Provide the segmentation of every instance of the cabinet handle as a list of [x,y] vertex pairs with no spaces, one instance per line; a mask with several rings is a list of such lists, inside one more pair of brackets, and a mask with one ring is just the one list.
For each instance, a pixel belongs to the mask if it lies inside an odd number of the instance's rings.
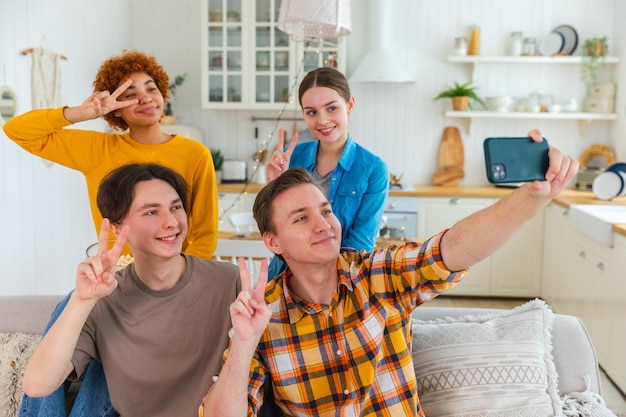
[[453,205],[459,205],[461,202],[460,198],[451,198],[449,201],[450,204]]
[[579,257],[584,259],[585,257],[586,259],[586,255],[585,251],[580,251],[578,255],[579,255]]
[[603,262],[599,262],[596,266],[598,270],[604,271],[605,267],[604,263]]

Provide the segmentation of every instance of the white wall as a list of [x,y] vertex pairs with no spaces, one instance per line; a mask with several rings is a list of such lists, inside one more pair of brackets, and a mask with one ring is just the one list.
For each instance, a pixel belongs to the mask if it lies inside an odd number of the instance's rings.
[[[352,85],[357,107],[351,118],[351,133],[361,144],[384,157],[394,174],[402,174],[409,183],[428,184],[435,169],[439,143],[443,129],[451,124],[459,127],[464,138],[466,178],[462,185],[485,185],[482,145],[484,137],[498,135],[523,135],[532,128],[540,128],[550,142],[576,156],[591,143],[607,143],[615,147],[620,160],[626,160],[626,145],[620,139],[626,131],[622,88],[618,97],[618,122],[592,122],[581,137],[578,121],[475,120],[470,136],[467,122],[443,118],[448,102],[433,103],[432,98],[449,83],[469,80],[470,68],[445,62],[455,36],[467,35],[470,24],[481,25],[483,55],[502,55],[510,32],[521,29],[527,36],[543,37],[560,24],[570,24],[578,30],[581,38],[608,35],[612,52],[626,58],[621,23],[626,16],[626,7],[618,0],[386,0],[394,3],[393,36],[398,58],[415,76],[415,85]],[[188,72],[188,81],[180,87],[175,107],[182,123],[202,129],[207,146],[221,148],[228,158],[249,159],[260,143],[254,140],[254,126],[258,126],[262,140],[271,132],[274,122],[250,122],[251,115],[276,117],[276,112],[222,111],[200,109],[200,74],[201,0],[145,0],[96,2],[76,0],[0,0],[0,70],[6,67],[6,82],[18,93],[19,113],[30,109],[29,58],[19,55],[24,48],[44,45],[69,57],[62,64],[64,101],[69,105],[77,105],[90,94],[93,78],[102,59],[134,47],[156,55],[170,75]],[[82,176],[59,166],[48,167],[39,159],[27,154],[0,133],[0,220],[5,237],[0,244],[0,294],[39,293],[64,293],[72,288],[75,265],[83,258],[85,247],[95,240]],[[574,95],[582,101],[582,91],[576,67],[560,67],[495,65],[476,69],[480,95],[526,95],[534,91],[554,94],[558,101]],[[346,40],[348,49],[347,73],[353,70],[369,44],[368,0],[352,0],[353,32]],[[101,122],[91,122],[79,127],[105,129]],[[285,129],[293,131],[293,122],[284,122]],[[620,84],[626,85],[625,77],[617,74]]]
[[[4,238],[0,240],[0,294],[40,293],[45,294],[64,294],[73,288],[76,265],[85,257],[85,247],[96,240],[94,227],[90,217],[86,188],[82,175],[58,165],[48,166],[40,159],[25,152],[0,132],[0,225]],[[43,0],[0,0],[0,77],[17,92],[19,113],[31,109],[30,90],[30,57],[19,54],[26,48],[44,46],[69,57],[61,65],[64,102],[78,104],[89,96],[94,76],[101,61],[108,56],[129,47],[130,19],[125,1],[87,2],[80,0],[66,0],[54,2]],[[87,128],[105,128],[101,122],[83,124]]]

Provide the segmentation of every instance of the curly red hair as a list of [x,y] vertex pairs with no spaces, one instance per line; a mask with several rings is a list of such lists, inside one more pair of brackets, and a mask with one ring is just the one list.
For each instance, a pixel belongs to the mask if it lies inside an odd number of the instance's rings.
[[[140,72],[144,73],[152,78],[163,96],[164,102],[167,102],[169,95],[169,77],[162,67],[157,61],[155,57],[138,51],[124,51],[121,55],[112,57],[104,61],[101,65],[96,75],[96,78],[93,84],[95,91],[107,91],[112,92],[133,73]],[[125,120],[111,112],[107,114],[103,117],[112,128],[123,130],[128,129],[128,125]]]

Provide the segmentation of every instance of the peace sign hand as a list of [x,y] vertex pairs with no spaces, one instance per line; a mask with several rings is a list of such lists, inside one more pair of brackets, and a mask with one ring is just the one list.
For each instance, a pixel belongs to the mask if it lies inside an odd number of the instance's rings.
[[271,317],[271,311],[265,302],[264,294],[268,279],[268,268],[267,259],[262,261],[258,280],[255,288],[251,289],[251,284],[250,275],[246,265],[246,260],[240,257],[238,260],[242,289],[237,298],[230,306],[230,313],[232,322],[236,337],[241,340],[257,344]]
[[294,134],[287,150],[283,152],[284,147],[285,133],[283,128],[279,128],[279,137],[277,147],[266,167],[266,175],[269,182],[281,175],[289,166],[290,157],[294,150],[298,140],[298,132]]
[[131,106],[138,103],[138,99],[126,100],[119,101],[117,100],[132,84],[132,80],[128,79],[123,83],[112,93],[108,91],[96,91],[78,107],[80,114],[80,120],[69,120],[74,122],[94,119],[105,115],[113,111]]
[[115,278],[115,267],[123,247],[127,241],[128,229],[128,225],[123,228],[111,250],[108,250],[108,243],[110,223],[108,219],[104,218],[102,223],[97,248],[97,254],[85,260],[78,265],[76,277],[76,292],[79,298],[83,300],[87,300],[92,299],[97,300],[112,293],[117,286],[118,282]]

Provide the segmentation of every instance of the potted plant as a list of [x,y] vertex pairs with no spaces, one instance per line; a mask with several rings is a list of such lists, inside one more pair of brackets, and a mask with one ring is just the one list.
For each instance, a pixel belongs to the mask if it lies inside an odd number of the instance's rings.
[[216,181],[218,184],[221,183],[221,176],[222,172],[221,171],[224,160],[224,158],[219,149],[213,149],[212,151],[211,149],[211,154],[213,162],[216,175]]
[[595,84],[597,80],[598,63],[608,54],[608,48],[607,37],[595,38],[586,39],[583,45],[582,54],[581,79],[584,84],[588,86],[591,84]]
[[436,101],[443,98],[451,98],[453,110],[464,111],[471,107],[472,101],[475,101],[484,106],[484,102],[477,96],[476,91],[477,87],[471,85],[472,81],[466,82],[468,83],[460,84],[454,81],[454,86],[443,91],[433,99]]
[[[175,76],[173,82],[168,86],[171,99],[176,100],[176,94],[177,88],[185,82],[187,75],[186,73]],[[163,124],[175,124],[177,120],[177,116],[174,116],[172,110],[171,101],[167,101],[166,106],[165,116],[163,119]]]

